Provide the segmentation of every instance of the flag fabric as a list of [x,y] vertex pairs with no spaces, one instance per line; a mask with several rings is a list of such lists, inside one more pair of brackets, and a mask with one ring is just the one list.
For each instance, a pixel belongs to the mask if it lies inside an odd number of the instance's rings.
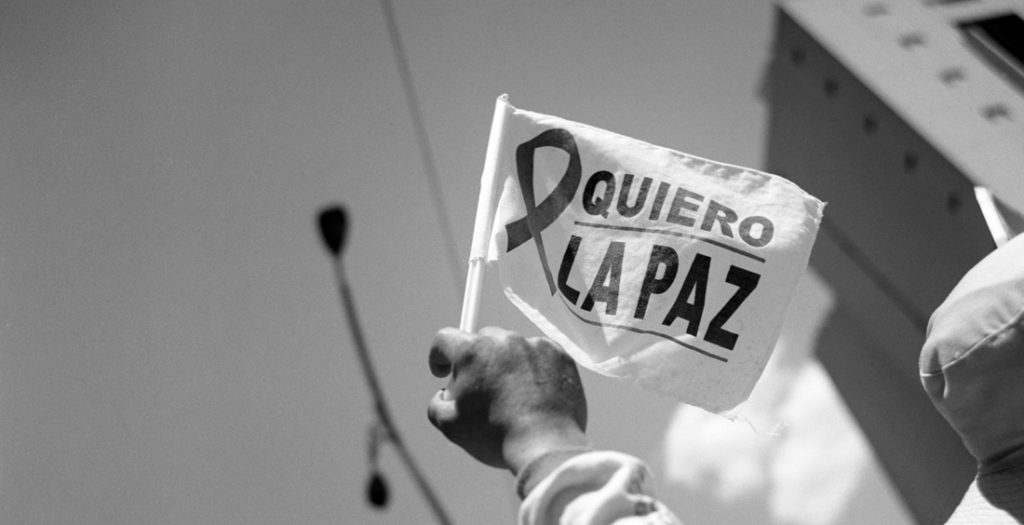
[[498,101],[479,207],[473,258],[486,260],[487,268],[497,267],[505,294],[538,328],[561,345],[581,366],[717,413],[728,413],[748,398],[774,348],[792,292],[806,267],[825,204],[784,178],[752,169],[712,161],[557,117],[516,109],[502,96]]

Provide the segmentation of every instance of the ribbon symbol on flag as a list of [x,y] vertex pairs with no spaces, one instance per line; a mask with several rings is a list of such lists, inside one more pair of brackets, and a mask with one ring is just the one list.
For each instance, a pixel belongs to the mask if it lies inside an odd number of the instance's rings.
[[[516,150],[516,160],[517,176],[521,190],[527,216],[506,225],[507,239],[506,252],[510,252],[530,239],[534,238],[540,260],[552,295],[556,293],[556,286],[549,267],[541,235],[542,231],[553,223],[569,205],[579,185],[582,169],[576,142],[568,131],[556,128],[545,131],[528,141],[519,145]],[[569,161],[565,172],[559,182],[546,199],[537,206],[534,191],[534,158],[536,150],[545,147],[555,147],[569,154]]]

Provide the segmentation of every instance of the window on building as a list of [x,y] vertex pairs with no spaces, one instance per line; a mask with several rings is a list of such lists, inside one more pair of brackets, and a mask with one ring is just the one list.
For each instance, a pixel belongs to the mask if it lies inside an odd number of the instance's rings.
[[992,17],[959,23],[959,28],[963,31],[972,47],[980,53],[986,61],[1001,73],[1020,90],[1024,92],[1024,20],[1016,12]]

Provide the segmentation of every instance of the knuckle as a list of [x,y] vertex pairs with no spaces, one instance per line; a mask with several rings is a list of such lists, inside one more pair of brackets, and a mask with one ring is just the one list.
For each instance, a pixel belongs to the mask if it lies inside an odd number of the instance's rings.
[[533,347],[549,351],[551,350],[560,351],[561,347],[553,340],[545,336],[530,337],[528,341]]
[[521,338],[518,333],[499,327],[489,326],[480,330],[479,335],[491,341],[500,345],[508,344],[512,339]]
[[432,347],[437,347],[442,345],[446,343],[452,336],[452,327],[444,327],[437,331],[434,336],[432,343]]

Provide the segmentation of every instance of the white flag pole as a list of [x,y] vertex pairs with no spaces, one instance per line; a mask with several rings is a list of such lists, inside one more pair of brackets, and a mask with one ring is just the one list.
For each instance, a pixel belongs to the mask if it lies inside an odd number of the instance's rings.
[[485,264],[493,222],[495,193],[495,184],[498,156],[502,141],[506,117],[513,108],[507,103],[508,95],[501,95],[496,101],[482,175],[473,236],[459,328],[470,333],[476,331]]

